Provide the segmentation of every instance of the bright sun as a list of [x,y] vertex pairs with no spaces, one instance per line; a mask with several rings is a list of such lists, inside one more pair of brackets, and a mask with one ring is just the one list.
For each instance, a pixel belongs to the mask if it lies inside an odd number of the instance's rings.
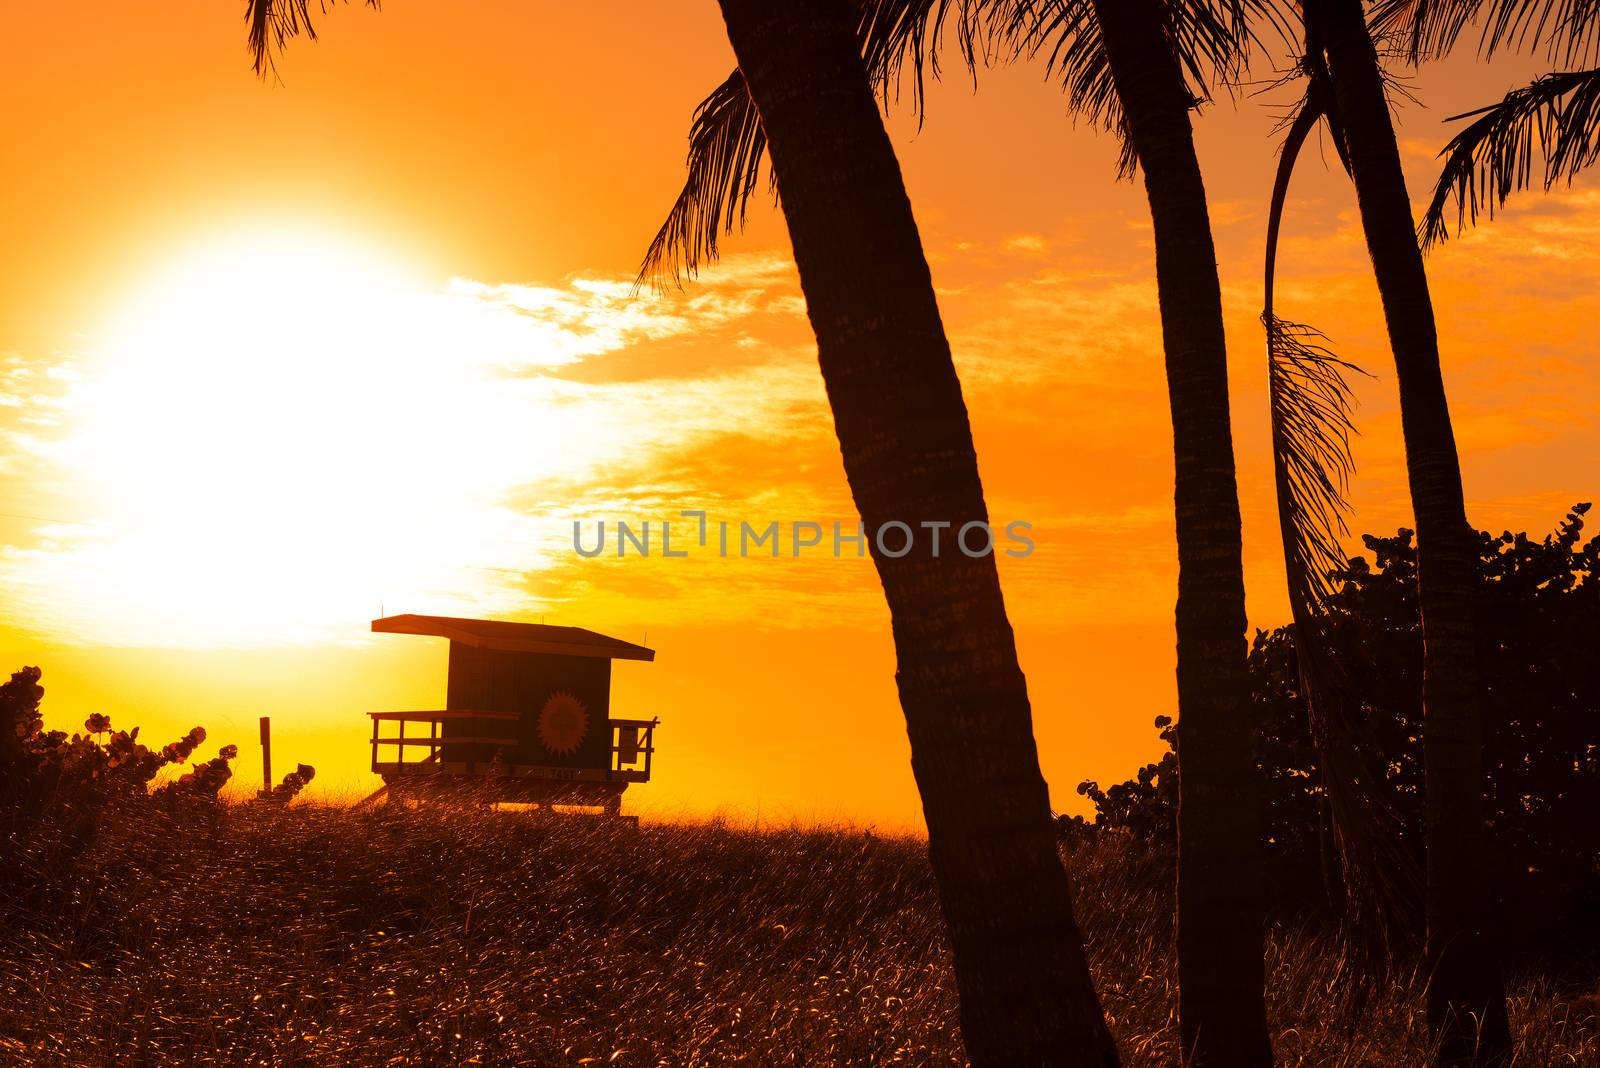
[[304,638],[375,614],[380,606],[456,603],[494,609],[507,588],[485,563],[537,568],[537,539],[506,499],[518,486],[570,471],[579,427],[546,378],[528,371],[566,362],[556,345],[515,309],[428,284],[371,251],[315,235],[237,235],[199,247],[160,271],[108,320],[66,402],[68,435],[49,446],[92,522],[52,532],[73,550],[41,553],[39,581],[76,604],[62,605],[95,640],[137,644],[158,634],[162,644],[224,644]]

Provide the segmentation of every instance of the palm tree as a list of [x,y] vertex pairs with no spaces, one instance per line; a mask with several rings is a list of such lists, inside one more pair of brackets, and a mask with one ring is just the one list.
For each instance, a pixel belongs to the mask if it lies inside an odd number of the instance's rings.
[[[1342,161],[1349,170],[1324,54],[1308,39],[1302,64],[1309,88],[1286,138],[1268,221],[1266,300],[1275,436],[1304,419],[1296,407],[1309,398],[1340,417],[1344,434],[1316,441],[1310,453],[1278,446],[1279,500],[1303,678],[1345,876],[1347,909],[1356,951],[1374,965],[1386,963],[1392,943],[1406,931],[1411,873],[1409,855],[1395,839],[1395,805],[1381,790],[1380,775],[1361,756],[1353,712],[1342,704],[1341,671],[1321,639],[1327,571],[1344,563],[1337,536],[1347,531],[1342,520],[1344,481],[1351,468],[1348,446],[1350,396],[1341,372],[1355,369],[1322,347],[1316,330],[1275,317],[1272,299],[1276,240],[1290,173],[1303,138],[1319,120],[1328,121]],[[1532,183],[1534,148],[1542,152],[1544,188],[1573,177],[1600,157],[1600,69],[1554,72],[1506,95],[1501,102],[1449,119],[1476,118],[1440,154],[1447,159],[1418,229],[1424,249],[1448,238],[1447,208],[1455,200],[1458,230],[1476,222],[1480,210],[1491,217],[1513,192]],[[1600,50],[1600,27],[1593,4],[1553,0],[1380,0],[1372,6],[1368,24],[1417,62],[1449,53],[1476,18],[1484,22],[1478,50],[1487,57],[1509,45],[1547,45],[1552,62],[1591,62]],[[1304,389],[1279,391],[1279,382],[1294,375],[1304,379]]]
[[1498,102],[1448,119],[1474,118],[1440,153],[1446,160],[1419,229],[1425,249],[1448,238],[1448,202],[1455,200],[1457,231],[1476,223],[1480,210],[1491,219],[1512,193],[1533,184],[1535,149],[1542,156],[1541,181],[1546,191],[1600,161],[1600,69],[1592,66],[1600,56],[1600,5],[1590,0],[1381,0],[1372,21],[1402,41],[1412,62],[1445,55],[1456,47],[1470,24],[1482,19],[1477,51],[1486,59],[1509,47],[1543,48],[1552,63],[1585,68],[1552,71],[1507,94]]
[[1348,170],[1333,111],[1330,80],[1320,54],[1308,44],[1301,66],[1309,84],[1287,127],[1268,211],[1263,289],[1275,486],[1302,697],[1305,701],[1343,886],[1346,980],[1363,996],[1387,970],[1415,927],[1414,903],[1420,898],[1421,872],[1401,838],[1398,808],[1386,785],[1381,756],[1362,743],[1362,716],[1350,699],[1347,665],[1335,656],[1330,607],[1333,574],[1347,565],[1341,539],[1348,536],[1348,485],[1355,468],[1350,446],[1355,400],[1346,375],[1366,373],[1332,353],[1316,328],[1279,318],[1275,305],[1276,252],[1291,177],[1305,140],[1319,122],[1328,121],[1335,131],[1334,144]]
[[1301,8],[1317,62],[1325,62],[1340,147],[1351,172],[1396,363],[1409,482],[1418,533],[1419,597],[1423,617],[1427,860],[1426,890],[1429,1021],[1438,1039],[1440,1064],[1496,1063],[1504,1058],[1510,1043],[1498,953],[1493,942],[1484,848],[1483,732],[1475,663],[1475,583],[1471,530],[1465,516],[1460,468],[1443,382],[1432,305],[1385,90],[1384,75],[1360,0],[1302,0]]
[[[716,98],[744,115],[730,149],[738,157],[759,115],[761,145],[769,148],[848,478],[890,609],[897,659],[897,681],[929,832],[929,850],[955,959],[964,1042],[975,1066],[1112,1068],[1119,1061],[1090,977],[1032,733],[1030,708],[992,553],[975,557],[920,539],[902,556],[887,552],[872,534],[898,522],[917,532],[935,522],[956,530],[989,521],[964,404],[909,201],[856,44],[856,19],[844,0],[793,5],[754,0],[720,0],[745,92]],[[273,20],[271,0],[252,0],[252,42],[258,54],[310,29],[303,0]]]
[[[1212,70],[1232,71],[1245,43],[1243,8],[1258,5],[1125,0],[1120,3],[1007,1],[968,5],[958,23],[963,53],[971,66],[980,13],[1012,50],[1048,52],[1075,109],[1122,136],[1124,172],[1143,169],[1156,232],[1158,281],[1174,427],[1180,580],[1178,634],[1181,761],[1179,893],[1180,1031],[1189,1064],[1254,1065],[1272,1062],[1264,1014],[1258,820],[1254,734],[1246,683],[1240,525],[1229,419],[1220,289],[1201,176],[1187,113],[1201,98],[1194,88]],[[689,177],[646,257],[640,279],[676,279],[716,254],[719,235],[737,225],[758,182],[766,120],[748,103],[743,71],[736,71],[697,109],[690,135]],[[867,67],[886,97],[905,59],[916,74],[914,102],[920,104],[923,66],[934,65],[948,4],[940,0],[875,0],[865,5],[857,34]]]
[[1562,181],[1570,184],[1577,174],[1600,160],[1600,68],[1575,71],[1552,72],[1506,94],[1500,102],[1453,118],[1477,118],[1454,137],[1441,154],[1446,160],[1421,226],[1425,248],[1448,238],[1447,209],[1452,197],[1457,203],[1457,230],[1476,222],[1480,210],[1492,219],[1497,207],[1503,206],[1513,191],[1527,188],[1533,180],[1532,156],[1536,143],[1543,159],[1542,182],[1546,192]]
[[[755,0],[720,0],[725,23],[766,141],[802,284],[850,488],[867,531],[893,523],[987,523],[987,513],[964,403],[909,202],[858,51],[853,14],[843,0],[794,5]],[[1037,760],[1028,699],[992,555],[938,554],[926,543],[899,557],[885,552],[874,538],[872,555],[889,604],[897,658],[897,681],[929,833],[929,850],[955,959],[964,1042],[974,1065],[1115,1065],[1118,1059],[1092,986]]]
[[[1160,0],[1094,0],[1093,10],[1128,144],[1143,176],[1154,229],[1158,291],[1175,450],[1175,510],[1180,571],[1177,609],[1180,790],[1178,904],[1179,1023],[1186,1065],[1270,1066],[1273,1057],[1265,1019],[1258,784],[1253,720],[1248,692],[1240,518],[1231,435],[1222,302],[1204,185],[1193,142],[1189,112],[1196,102],[1167,31],[1171,19]],[[1083,40],[1093,31],[1079,26],[1073,36]]]

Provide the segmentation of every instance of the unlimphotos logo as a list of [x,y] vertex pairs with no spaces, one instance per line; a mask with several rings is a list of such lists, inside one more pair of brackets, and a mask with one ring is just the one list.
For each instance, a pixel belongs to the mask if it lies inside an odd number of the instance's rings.
[[[830,551],[835,558],[847,555],[852,548],[856,557],[866,556],[869,544],[878,556],[898,560],[923,546],[932,557],[955,553],[971,558],[984,558],[997,552],[997,531],[988,521],[974,520],[958,525],[948,520],[922,520],[915,523],[896,520],[885,521],[869,532],[865,524],[833,521],[830,527],[812,520],[770,521],[758,526],[745,520],[710,520],[705,510],[684,510],[679,515],[697,520],[697,529],[674,547],[672,521],[595,521],[591,545],[582,521],[572,521],[572,547],[579,556],[592,559],[607,553],[609,525],[614,556],[685,558],[712,547],[719,557],[790,556],[815,555]],[[1030,522],[1015,519],[1002,528],[1005,556],[1022,558],[1030,556],[1034,549]],[[659,533],[659,540],[652,541],[653,531]]]

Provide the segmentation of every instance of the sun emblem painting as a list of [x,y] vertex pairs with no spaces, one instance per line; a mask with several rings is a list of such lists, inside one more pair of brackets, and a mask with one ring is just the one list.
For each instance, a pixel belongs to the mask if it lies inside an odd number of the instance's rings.
[[539,714],[537,725],[538,736],[541,743],[550,752],[560,755],[569,755],[575,752],[587,734],[589,721],[588,711],[582,702],[567,692],[557,691],[548,699]]

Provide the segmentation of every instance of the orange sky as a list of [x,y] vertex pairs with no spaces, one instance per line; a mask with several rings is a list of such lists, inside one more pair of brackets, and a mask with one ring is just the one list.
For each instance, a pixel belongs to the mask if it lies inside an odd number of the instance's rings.
[[[95,710],[161,738],[200,722],[217,742],[244,742],[240,782],[255,785],[255,716],[273,714],[278,761],[315,763],[324,790],[368,791],[365,711],[442,703],[444,642],[367,633],[381,610],[508,616],[590,627],[657,648],[656,664],[618,664],[614,709],[663,719],[657,780],[628,799],[646,813],[726,811],[910,826],[918,822],[882,601],[869,563],[848,559],[578,560],[568,546],[573,517],[661,521],[688,507],[737,521],[848,520],[852,516],[780,217],[763,201],[721,266],[681,292],[633,302],[626,284],[680,181],[689,111],[732,65],[714,5],[414,4],[335,10],[319,43],[292,47],[276,86],[250,76],[240,5],[185,0],[161,5],[27,5],[11,13],[0,47],[0,197],[0,646],[5,668],[42,665],[49,722],[69,729]],[[1147,215],[1139,186],[1115,182],[1110,138],[1073,124],[1037,68],[1021,66],[937,87],[923,131],[899,114],[891,122],[968,398],[992,514],[1034,523],[1035,554],[1001,563],[1055,805],[1078,811],[1077,781],[1121,777],[1158,750],[1150,720],[1173,709],[1171,464]],[[1482,528],[1548,530],[1571,502],[1596,497],[1600,191],[1583,184],[1556,197],[1524,196],[1504,219],[1431,255],[1430,267],[1472,518]],[[1258,259],[1282,92],[1220,101],[1197,122],[1227,303],[1251,625],[1285,619],[1267,451]],[[1356,530],[1389,531],[1408,520],[1392,372],[1347,182],[1312,158],[1295,181],[1280,277],[1280,312],[1320,327],[1377,378],[1360,384]],[[1484,102],[1539,69],[1524,59],[1479,68],[1463,58],[1414,77],[1401,131],[1414,197],[1427,192],[1448,116]]]

